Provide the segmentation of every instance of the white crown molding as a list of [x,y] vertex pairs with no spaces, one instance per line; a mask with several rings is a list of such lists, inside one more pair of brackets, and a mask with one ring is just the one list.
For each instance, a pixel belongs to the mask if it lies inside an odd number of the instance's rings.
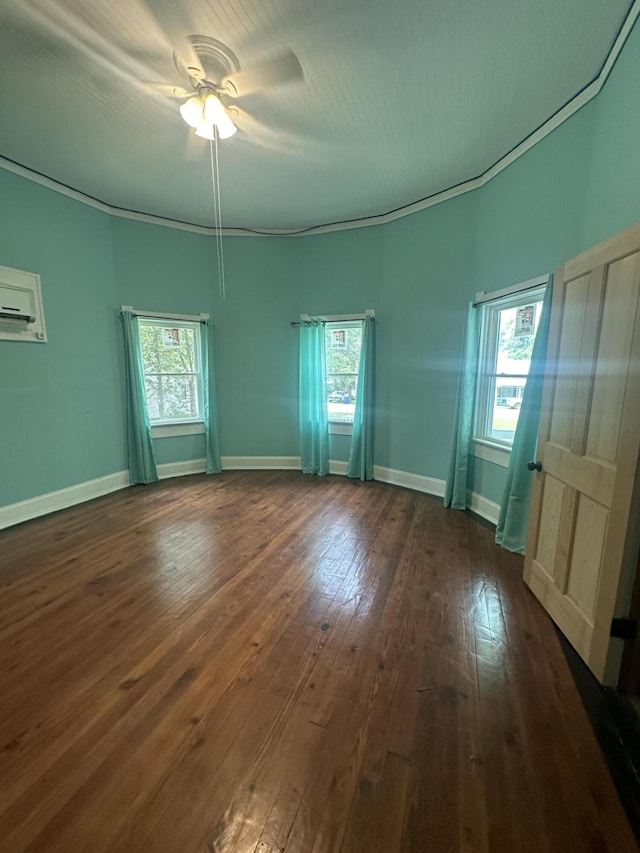
[[71,486],[13,504],[0,507],[0,530],[11,526],[97,498],[129,486],[129,471],[121,471]]
[[[263,228],[222,228],[222,236],[261,237],[285,236],[290,237],[308,236],[386,224],[424,210],[482,187],[522,156],[600,93],[640,13],[640,0],[635,0],[597,78],[523,141],[480,175],[458,185],[396,210],[381,214],[347,221],[293,229]],[[0,167],[107,214],[121,218],[214,237],[217,233],[215,228],[195,225],[149,214],[124,210],[107,204],[11,161],[0,157]]]

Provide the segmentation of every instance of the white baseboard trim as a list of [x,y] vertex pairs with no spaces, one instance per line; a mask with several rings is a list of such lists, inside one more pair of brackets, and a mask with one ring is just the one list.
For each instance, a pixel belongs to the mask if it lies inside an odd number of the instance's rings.
[[[440,479],[410,473],[374,465],[374,475],[376,480],[418,491],[438,497],[444,497],[445,481]],[[492,523],[497,524],[500,510],[500,506],[479,494],[472,491],[469,496],[469,509]]]
[[[121,471],[0,508],[0,530],[110,493],[129,486],[129,471]],[[375,480],[439,497],[444,496],[445,480],[434,478],[380,466],[374,466]],[[222,457],[222,470],[300,470],[300,457],[243,456]],[[159,480],[205,472],[206,462],[205,458],[157,465]],[[470,496],[469,509],[492,523],[497,524],[500,509],[499,505],[474,492]],[[340,460],[330,460],[330,474],[346,476],[347,463]]]
[[435,496],[444,496],[445,481],[440,479],[375,465],[374,468],[374,476],[376,480],[387,483],[400,486]]
[[223,470],[300,470],[301,466],[300,457],[278,456],[223,456],[221,461]]
[[[300,457],[268,456],[223,456],[221,459],[223,471],[238,470],[301,470],[301,462]],[[205,472],[206,459],[199,459],[180,462],[157,465],[159,479]],[[346,475],[347,462],[339,460],[330,460],[330,474]]]
[[121,471],[71,486],[13,504],[0,507],[0,530],[5,528],[94,499],[129,486],[129,471]]
[[469,508],[478,515],[492,523],[497,525],[500,511],[500,505],[493,502],[477,493],[473,492],[470,495]]
[[188,460],[180,462],[158,464],[157,467],[158,478],[161,480],[176,477],[200,473],[204,473],[206,468],[206,459],[197,459],[193,460]]

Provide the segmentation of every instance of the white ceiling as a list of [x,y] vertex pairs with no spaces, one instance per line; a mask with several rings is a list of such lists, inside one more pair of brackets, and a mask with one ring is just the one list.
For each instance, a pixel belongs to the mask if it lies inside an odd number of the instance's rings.
[[112,206],[201,225],[214,224],[207,142],[200,142],[197,159],[187,159],[187,129],[178,112],[179,103],[160,96],[143,81],[183,83],[173,64],[172,50],[186,34],[206,34],[228,45],[244,68],[290,47],[304,68],[304,80],[247,96],[238,103],[248,115],[236,136],[219,144],[223,222],[226,227],[293,229],[377,215],[409,204],[478,176],[539,127],[599,74],[632,3],[625,0],[395,0],[129,0],[3,0],[0,10],[0,155]]

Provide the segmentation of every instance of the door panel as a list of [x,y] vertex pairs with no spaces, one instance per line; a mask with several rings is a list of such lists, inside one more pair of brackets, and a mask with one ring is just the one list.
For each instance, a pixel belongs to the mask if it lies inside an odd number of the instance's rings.
[[558,270],[555,280],[538,455],[544,469],[537,473],[531,508],[525,580],[601,682],[616,683],[622,643],[609,637],[612,617],[628,615],[629,575],[635,568],[638,547],[629,547],[632,516],[638,509],[638,492],[635,488],[640,441],[640,225],[570,261]]
[[635,316],[627,307],[638,303],[638,281],[633,276],[633,266],[636,260],[636,255],[630,255],[609,267],[598,351],[599,372],[595,377],[586,452],[589,458],[615,462],[619,435],[626,380],[629,364]]
[[546,448],[545,470],[581,493],[584,493],[606,505],[611,504],[615,482],[616,468],[609,462],[601,462],[572,453],[549,442]]
[[540,568],[552,577],[556,577],[556,558],[558,547],[561,511],[564,494],[566,487],[564,483],[547,474],[544,481],[544,499],[542,503],[542,508],[540,522],[540,530],[535,557]]
[[573,546],[566,587],[566,594],[587,619],[592,620],[594,616],[596,593],[609,514],[608,509],[584,495],[579,495],[575,522]]
[[579,363],[586,310],[586,294],[588,286],[588,276],[566,283],[561,315],[561,328],[559,332],[556,381],[551,426],[551,441],[556,445],[570,450],[573,418],[577,388],[577,376],[576,367]]

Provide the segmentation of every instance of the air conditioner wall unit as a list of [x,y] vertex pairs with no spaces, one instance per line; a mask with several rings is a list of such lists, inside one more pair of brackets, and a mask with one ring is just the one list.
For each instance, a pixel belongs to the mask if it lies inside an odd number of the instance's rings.
[[0,319],[4,320],[9,319],[33,323],[36,319],[34,293],[30,290],[12,286],[0,283]]
[[40,277],[36,274],[0,266],[0,340],[19,340],[37,342],[45,342],[46,338],[40,281]]

